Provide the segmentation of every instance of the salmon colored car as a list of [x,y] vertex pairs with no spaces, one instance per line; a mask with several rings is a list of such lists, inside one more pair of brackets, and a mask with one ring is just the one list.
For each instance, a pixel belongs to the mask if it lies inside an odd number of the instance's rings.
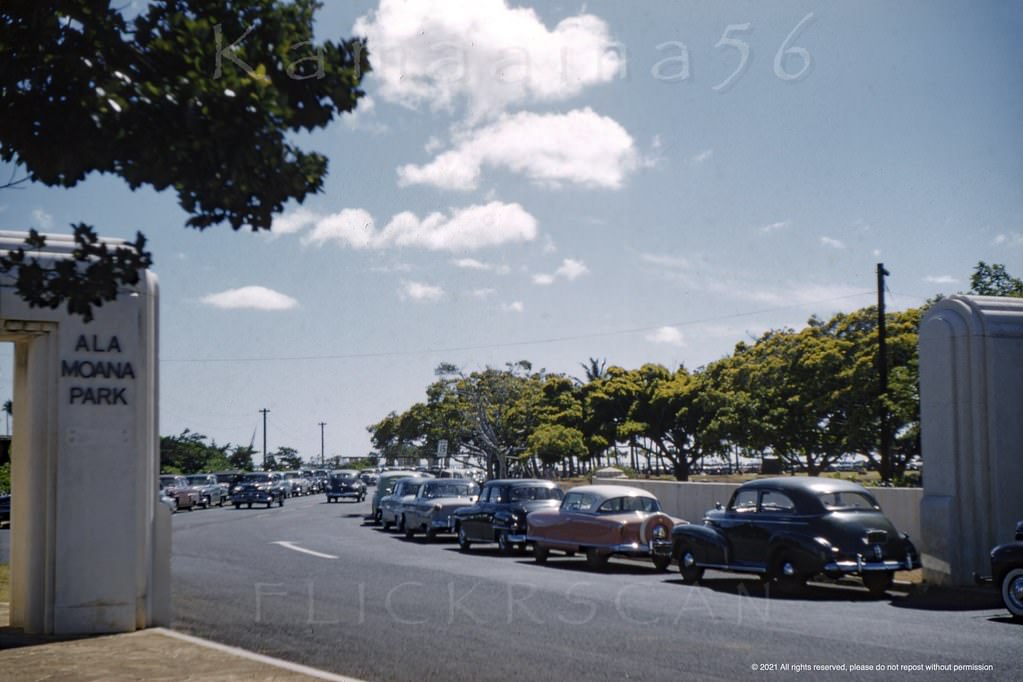
[[664,513],[656,496],[642,489],[615,485],[589,485],[573,488],[567,492],[559,508],[537,510],[528,515],[527,541],[533,543],[535,562],[544,563],[552,549],[563,551],[571,556],[577,552],[585,553],[590,568],[602,568],[610,556],[650,557],[658,570],[666,570],[671,563],[671,531],[675,524],[686,523]]

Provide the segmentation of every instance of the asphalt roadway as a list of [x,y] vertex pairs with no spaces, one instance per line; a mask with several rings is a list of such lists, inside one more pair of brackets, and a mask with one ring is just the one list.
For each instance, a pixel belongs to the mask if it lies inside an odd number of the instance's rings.
[[893,591],[883,599],[871,599],[860,586],[812,584],[796,596],[773,595],[754,580],[709,571],[704,586],[683,586],[675,570],[661,574],[646,563],[612,559],[606,571],[592,573],[581,558],[554,558],[541,567],[528,556],[504,557],[488,546],[474,546],[468,554],[459,552],[453,538],[411,540],[363,523],[370,503],[327,503],[322,496],[289,499],[283,508],[202,510],[174,515],[173,562],[173,629],[243,649],[366,680],[447,680],[572,679],[601,680],[755,679],[774,676],[872,680],[936,674],[952,679],[1021,679],[1023,627],[1007,618],[994,591]]
[[[527,556],[504,557],[485,545],[461,554],[452,539],[411,541],[363,523],[369,503],[328,504],[320,496],[288,500],[283,508],[198,510],[173,516],[173,630],[312,668],[367,680],[642,679],[646,680],[786,678],[859,680],[904,679],[907,675],[957,679],[1021,679],[1023,668],[1019,655],[1023,626],[1008,619],[994,591],[913,590],[904,585],[875,600],[856,586],[813,584],[794,597],[769,593],[757,581],[709,571],[704,586],[683,586],[676,572],[659,573],[646,563],[613,559],[605,572],[590,572],[581,558],[556,558],[539,567]],[[233,656],[210,656],[205,648],[177,649],[155,636],[91,640],[110,649],[103,661],[112,677],[137,679],[161,677],[152,664],[166,659],[167,677],[189,676],[189,669],[207,679],[291,679]],[[9,531],[0,530],[0,562],[7,561]],[[43,661],[45,646],[20,650]]]

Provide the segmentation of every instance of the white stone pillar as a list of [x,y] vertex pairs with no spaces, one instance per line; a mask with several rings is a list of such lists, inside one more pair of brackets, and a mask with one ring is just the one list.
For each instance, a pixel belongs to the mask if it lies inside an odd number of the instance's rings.
[[970,585],[973,572],[988,573],[990,547],[1011,539],[1016,521],[1023,517],[1023,299],[956,295],[937,303],[921,320],[919,343],[921,417],[924,495],[921,505],[922,544],[921,549],[925,580],[934,584]]

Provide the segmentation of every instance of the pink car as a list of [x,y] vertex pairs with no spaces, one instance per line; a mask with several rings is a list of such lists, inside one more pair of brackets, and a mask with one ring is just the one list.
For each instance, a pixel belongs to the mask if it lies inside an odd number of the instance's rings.
[[610,556],[650,557],[658,570],[666,570],[671,562],[671,530],[677,524],[686,522],[663,513],[660,504],[654,495],[642,489],[615,485],[588,485],[573,488],[566,493],[559,508],[538,510],[528,515],[527,541],[534,545],[534,557],[537,563],[545,563],[551,549],[561,550],[571,556],[578,551],[586,554],[588,564],[593,568],[602,568]]

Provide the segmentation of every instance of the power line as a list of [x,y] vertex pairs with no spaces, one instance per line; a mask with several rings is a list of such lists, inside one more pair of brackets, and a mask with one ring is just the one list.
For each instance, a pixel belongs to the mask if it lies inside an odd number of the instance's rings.
[[303,361],[360,359],[449,353],[548,344],[632,334],[654,331],[665,326],[684,327],[795,309],[874,294],[871,290],[852,294],[795,304],[686,321],[635,328],[517,341],[405,351],[393,351],[297,356],[228,357],[196,358],[162,358],[160,363],[212,363],[216,362],[231,363],[281,361]]

